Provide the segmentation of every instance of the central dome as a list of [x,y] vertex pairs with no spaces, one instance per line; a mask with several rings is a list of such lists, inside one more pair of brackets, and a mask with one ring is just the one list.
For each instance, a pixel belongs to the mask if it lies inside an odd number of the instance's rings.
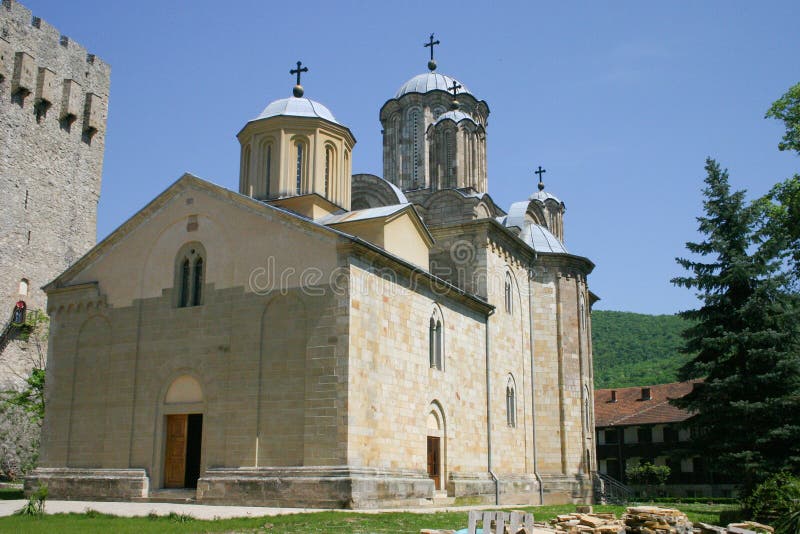
[[269,104],[255,120],[263,119],[276,116],[290,116],[319,118],[327,120],[336,124],[339,124],[329,109],[320,103],[307,98],[302,98],[290,97],[274,101]]
[[425,93],[437,90],[448,92],[453,85],[454,81],[461,86],[458,94],[469,93],[471,94],[468,88],[452,77],[434,72],[420,74],[410,79],[401,86],[396,93],[395,98],[399,98],[404,95],[410,93]]

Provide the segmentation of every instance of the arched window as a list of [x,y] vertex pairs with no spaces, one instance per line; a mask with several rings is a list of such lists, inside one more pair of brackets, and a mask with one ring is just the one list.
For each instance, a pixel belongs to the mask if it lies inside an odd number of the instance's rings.
[[266,188],[269,193],[271,185],[272,156],[272,144],[268,143],[265,148],[265,172]]
[[513,312],[513,284],[512,279],[510,273],[506,272],[505,277],[505,309],[507,313],[512,314]]
[[329,198],[331,195],[331,191],[333,184],[333,180],[337,174],[336,169],[336,155],[335,148],[331,145],[326,145],[325,152],[324,183],[324,195]]
[[516,419],[516,405],[515,386],[513,376],[509,376],[507,383],[506,392],[507,425],[512,428],[516,427],[517,420]]
[[443,331],[441,315],[437,308],[432,315],[429,322],[429,357],[430,367],[443,371]]
[[415,110],[412,114],[412,133],[413,137],[412,166],[412,180],[411,187],[416,187],[418,183],[419,150],[419,135],[420,128],[418,123],[419,121],[419,112]]
[[304,162],[304,144],[299,141],[295,143],[296,149],[296,194],[299,195],[301,194],[302,186],[302,182]]
[[194,271],[192,305],[195,306],[200,305],[202,301],[202,289],[204,276],[203,275],[203,258],[198,256],[194,263],[193,269]]
[[182,248],[176,260],[176,267],[175,286],[178,290],[176,303],[178,307],[187,307],[203,305],[203,288],[205,276],[204,249],[199,243],[189,243]]
[[26,296],[28,295],[29,287],[29,280],[25,278],[24,278],[20,280],[19,285],[19,290],[18,292],[20,296]]
[[180,287],[179,307],[184,307],[188,306],[190,299],[190,285],[191,267],[189,258],[185,258],[181,265],[181,271],[180,278],[181,282]]

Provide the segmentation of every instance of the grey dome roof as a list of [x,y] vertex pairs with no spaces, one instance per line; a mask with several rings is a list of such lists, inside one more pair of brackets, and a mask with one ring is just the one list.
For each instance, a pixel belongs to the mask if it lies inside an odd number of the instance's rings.
[[[512,204],[506,217],[497,220],[506,227],[517,227],[521,229],[519,237],[538,252],[555,253],[562,253],[567,254],[568,252],[564,244],[545,227],[534,223],[526,217],[526,213],[529,203],[528,201],[520,201]],[[544,194],[542,191],[536,194]]]
[[563,203],[560,199],[550,193],[543,190],[539,190],[532,194],[529,198],[529,200],[538,200],[544,202],[547,200],[554,200],[559,203]]
[[551,233],[548,229],[543,226],[535,224],[528,224],[522,231],[519,236],[524,241],[532,247],[537,252],[569,254],[563,243]]
[[459,110],[449,111],[440,115],[433,124],[437,124],[445,120],[451,120],[457,123],[463,120],[468,120],[472,122],[477,125],[477,123],[473,117],[469,114]]
[[271,102],[254,121],[276,116],[290,116],[320,118],[334,123],[339,124],[329,109],[320,103],[307,98],[302,98],[290,97]]
[[453,78],[449,76],[433,72],[420,74],[410,79],[401,86],[396,93],[395,98],[399,98],[404,95],[410,93],[427,93],[435,90],[439,90],[447,92],[455,80],[461,87],[458,94],[469,93],[471,94],[468,88]]

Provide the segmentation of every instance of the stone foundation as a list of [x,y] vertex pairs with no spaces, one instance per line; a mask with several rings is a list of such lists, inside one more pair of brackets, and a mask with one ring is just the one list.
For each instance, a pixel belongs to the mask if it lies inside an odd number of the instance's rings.
[[497,495],[496,488],[499,493],[499,504],[539,504],[539,485],[534,476],[526,475],[510,476],[498,475],[497,486],[489,473],[464,474],[463,473],[451,474],[448,484],[448,495],[454,497],[456,505],[487,504],[496,504]]
[[209,468],[198,481],[197,496],[199,502],[210,504],[230,504],[281,507],[344,508],[358,509],[410,505],[418,506],[427,499],[433,499],[434,482],[421,473],[350,468],[344,467],[316,468],[266,468]]
[[48,488],[48,498],[63,500],[94,500],[105,501],[128,500],[147,497],[149,490],[149,479],[144,469],[37,468],[25,480],[24,486],[25,494],[28,495],[43,485]]
[[593,479],[591,475],[543,475],[541,477],[544,490],[544,504],[563,504],[567,503],[588,504],[593,502]]

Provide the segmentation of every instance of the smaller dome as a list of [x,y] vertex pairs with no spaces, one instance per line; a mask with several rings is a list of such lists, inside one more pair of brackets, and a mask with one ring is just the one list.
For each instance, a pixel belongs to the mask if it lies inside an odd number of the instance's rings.
[[329,109],[320,103],[307,98],[290,97],[274,101],[269,104],[260,115],[252,120],[258,120],[278,116],[290,116],[319,118],[327,120],[334,123],[339,124]]
[[425,93],[437,90],[448,92],[454,81],[461,86],[458,94],[468,93],[471,94],[468,88],[452,77],[434,72],[430,72],[415,76],[403,84],[396,93],[395,98],[399,98],[404,95],[410,93]]
[[559,203],[563,203],[560,199],[550,193],[543,190],[539,190],[531,195],[528,200],[537,200],[544,203],[547,200],[553,200]]
[[451,120],[458,123],[464,120],[470,121],[477,125],[477,123],[473,117],[469,114],[459,110],[454,111],[449,111],[440,115],[433,124],[437,124],[445,120]]
[[563,243],[546,228],[543,226],[535,224],[528,224],[522,231],[519,237],[533,248],[537,252],[552,253],[569,254]]

